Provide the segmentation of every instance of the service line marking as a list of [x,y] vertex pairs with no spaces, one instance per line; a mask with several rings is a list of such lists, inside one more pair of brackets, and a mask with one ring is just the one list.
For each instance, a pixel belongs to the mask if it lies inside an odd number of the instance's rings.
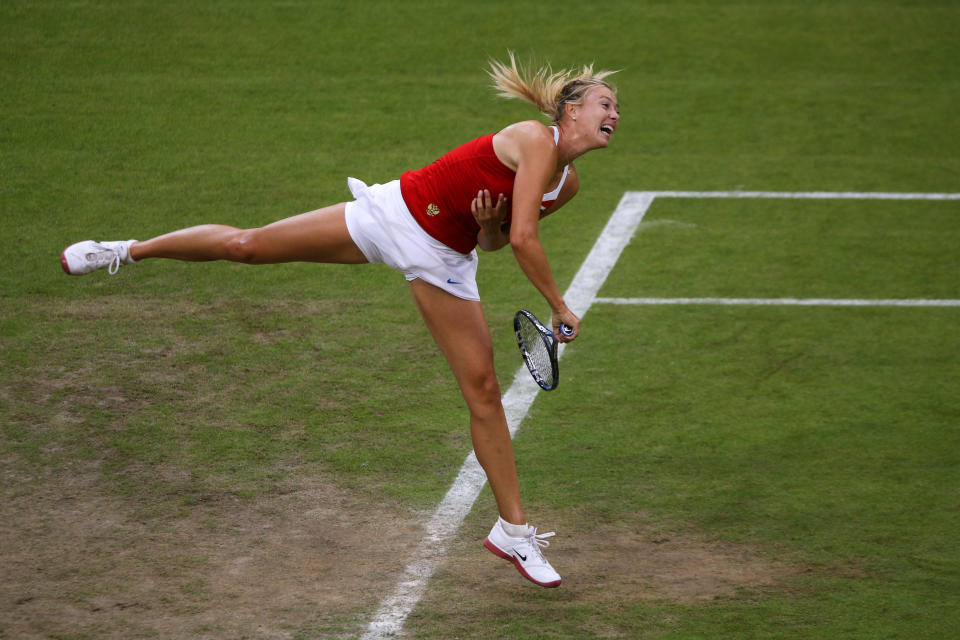
[[903,307],[949,307],[960,306],[960,300],[954,299],[836,299],[814,298],[799,299],[795,298],[720,298],[716,297],[696,298],[628,298],[604,297],[595,299],[595,303],[622,305],[720,305],[743,306],[838,306],[847,307],[854,306]]
[[[789,192],[747,191],[627,191],[622,198],[564,296],[569,309],[582,318],[596,301],[613,302],[611,298],[597,300],[597,293],[632,237],[645,214],[656,198],[759,198],[909,200],[960,200],[960,194],[950,193]],[[394,637],[401,634],[404,622],[424,594],[428,582],[443,560],[450,541],[471,509],[486,482],[485,474],[476,459],[475,453],[471,452],[463,464],[453,484],[425,526],[425,535],[391,594],[384,599],[362,637],[366,640],[377,640]],[[511,437],[515,435],[539,391],[524,367],[520,366],[515,373],[511,386],[502,397]],[[558,356],[562,356],[565,345],[560,345]]]
[[690,198],[694,199],[717,198],[795,199],[843,200],[847,199],[860,200],[960,200],[960,193],[899,193],[877,192],[829,192],[821,191],[799,192],[757,191],[645,191],[626,193],[643,194],[648,195],[654,198]]

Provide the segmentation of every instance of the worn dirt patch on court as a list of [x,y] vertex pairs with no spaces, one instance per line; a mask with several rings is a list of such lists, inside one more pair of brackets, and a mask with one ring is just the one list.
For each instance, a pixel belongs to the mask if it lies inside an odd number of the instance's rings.
[[[635,637],[635,627],[618,628],[619,612],[636,603],[664,602],[692,605],[724,598],[753,597],[806,569],[775,561],[748,546],[711,541],[693,532],[667,532],[645,524],[639,514],[634,522],[598,525],[591,529],[562,516],[544,520],[558,523],[558,534],[545,554],[565,580],[558,589],[543,589],[529,583],[509,563],[490,554],[481,545],[484,524],[472,515],[464,531],[476,530],[476,540],[462,534],[452,546],[449,561],[442,567],[423,601],[407,621],[413,636],[436,637],[491,638],[518,631],[509,625],[522,623],[522,619],[555,621],[558,636],[567,637],[561,630],[575,608],[578,612],[573,628],[592,637]],[[490,621],[486,629],[472,626],[478,618]]]
[[[366,620],[395,583],[423,533],[411,513],[402,514],[389,504],[374,504],[319,479],[304,481],[284,492],[245,501],[230,495],[207,495],[189,506],[175,500],[140,506],[99,489],[96,470],[88,467],[54,477],[5,478],[0,561],[4,574],[0,590],[0,636],[15,638],[75,637],[246,638],[344,637],[360,633]],[[518,616],[526,606],[562,608],[573,603],[597,607],[598,619],[629,602],[659,600],[692,603],[736,594],[740,590],[770,586],[798,569],[758,559],[748,548],[710,542],[689,534],[666,534],[638,527],[602,526],[590,532],[562,531],[548,555],[566,579],[560,589],[547,592],[525,582],[513,567],[482,549],[482,517],[474,514],[453,544],[449,556],[408,625],[415,635],[425,610],[450,622],[464,616],[482,619],[498,609]]]
[[[641,530],[600,530],[594,535],[586,536],[570,535],[558,542],[556,555],[570,577],[567,582],[582,589],[585,598],[609,598],[611,593],[625,601],[665,599],[685,603],[714,599],[735,594],[738,590],[769,586],[797,570],[759,558],[748,546],[709,541],[689,533],[665,533]],[[603,540],[604,553],[598,553],[596,540]]]
[[0,637],[21,638],[73,637],[106,638],[156,637],[165,638],[293,638],[297,632],[350,629],[379,603],[384,584],[391,584],[402,567],[399,560],[421,534],[410,518],[383,504],[371,504],[317,478],[282,493],[247,501],[228,495],[209,495],[186,507],[174,499],[165,504],[138,505],[100,491],[90,469],[55,477],[22,479],[30,484],[4,483],[3,525],[0,529]]
[[[359,633],[382,598],[390,592],[423,533],[412,513],[401,513],[389,504],[374,504],[320,479],[305,480],[285,491],[251,500],[211,493],[188,505],[176,496],[143,506],[101,490],[97,471],[88,466],[55,476],[5,478],[0,560],[0,637],[41,638],[63,635],[103,638],[155,637],[252,638],[347,637]],[[800,570],[759,558],[749,547],[711,542],[690,533],[663,533],[636,523],[599,526],[589,532],[572,524],[556,538],[547,555],[565,577],[560,590],[541,590],[522,579],[512,566],[482,549],[484,518],[472,514],[408,625],[415,636],[426,611],[445,628],[463,616],[481,620],[498,610],[521,616],[525,607],[556,607],[558,616],[570,603],[597,607],[597,620],[610,619],[610,611],[633,602],[663,600],[688,604],[736,595],[740,591],[767,587]]]

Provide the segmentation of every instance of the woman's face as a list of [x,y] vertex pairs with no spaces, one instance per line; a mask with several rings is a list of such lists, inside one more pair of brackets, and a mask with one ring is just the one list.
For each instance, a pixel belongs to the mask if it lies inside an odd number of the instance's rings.
[[575,126],[579,134],[596,142],[595,146],[600,148],[608,146],[611,136],[617,129],[620,117],[619,106],[615,95],[612,90],[604,86],[597,86],[588,90],[584,97],[584,102],[571,110],[571,114],[575,119]]

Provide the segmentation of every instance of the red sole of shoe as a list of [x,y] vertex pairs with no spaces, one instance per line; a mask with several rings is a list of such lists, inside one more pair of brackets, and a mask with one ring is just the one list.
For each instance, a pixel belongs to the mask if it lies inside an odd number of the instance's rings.
[[527,573],[516,558],[502,551],[487,538],[484,541],[484,546],[495,555],[512,563],[524,577],[539,586],[547,588],[554,588],[560,586],[562,580],[558,580],[544,583],[536,580]]

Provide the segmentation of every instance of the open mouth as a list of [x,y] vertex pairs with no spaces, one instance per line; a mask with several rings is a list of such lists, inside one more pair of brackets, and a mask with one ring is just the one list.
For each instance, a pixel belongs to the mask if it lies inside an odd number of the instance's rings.
[[600,128],[601,133],[605,134],[608,138],[611,136],[614,130],[613,129],[610,125],[602,125]]

